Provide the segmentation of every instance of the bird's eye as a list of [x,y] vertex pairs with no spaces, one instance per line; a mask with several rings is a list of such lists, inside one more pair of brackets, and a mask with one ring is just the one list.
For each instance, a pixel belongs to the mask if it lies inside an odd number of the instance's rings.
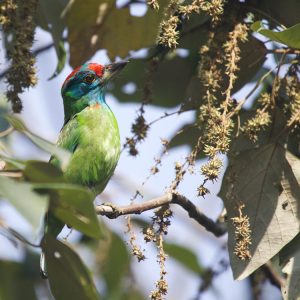
[[90,84],[94,82],[96,78],[95,75],[91,74],[88,74],[88,76],[87,74],[83,80],[85,83]]

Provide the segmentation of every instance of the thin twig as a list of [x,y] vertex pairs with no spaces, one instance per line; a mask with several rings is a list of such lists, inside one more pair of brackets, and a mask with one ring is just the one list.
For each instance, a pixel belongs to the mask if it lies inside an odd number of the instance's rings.
[[145,211],[151,210],[166,205],[172,204],[176,204],[180,206],[188,212],[189,217],[195,220],[201,225],[208,231],[212,233],[218,237],[224,235],[227,231],[226,227],[224,223],[217,223],[205,215],[188,199],[184,196],[176,193],[168,193],[163,196],[146,201],[142,203],[136,204],[136,203],[124,206],[116,206],[112,204],[104,204],[96,206],[96,214],[107,216],[109,218],[113,219],[123,215],[134,214],[140,214]]
[[8,135],[14,131],[14,126],[13,128],[12,126],[8,128],[1,132],[0,133],[0,138],[4,137]]
[[257,81],[255,85],[251,90],[246,96],[243,100],[239,101],[237,106],[236,106],[234,110],[227,114],[227,118],[231,118],[234,114],[238,113],[247,100],[249,99],[258,88],[268,76],[276,70],[277,66],[267,72]]
[[20,178],[24,175],[23,174],[21,171],[17,170],[0,170],[0,176],[15,178]]

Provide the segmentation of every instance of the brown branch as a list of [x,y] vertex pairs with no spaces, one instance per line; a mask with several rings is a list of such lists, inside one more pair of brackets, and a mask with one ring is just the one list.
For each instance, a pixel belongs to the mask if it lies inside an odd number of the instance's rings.
[[285,279],[278,273],[277,272],[272,265],[271,262],[267,262],[266,264],[261,267],[265,275],[270,281],[270,283],[279,288],[280,289],[286,284]]
[[189,217],[195,220],[201,225],[208,231],[212,233],[218,237],[224,235],[227,231],[226,227],[224,223],[217,223],[212,220],[205,215],[188,199],[184,196],[176,193],[168,193],[160,197],[152,199],[142,203],[136,204],[132,204],[124,206],[116,206],[112,204],[104,204],[96,206],[96,213],[107,217],[113,219],[123,215],[134,214],[140,214],[145,211],[151,210],[162,206],[172,204],[176,204],[180,206],[188,212]]
[[268,48],[267,53],[273,54],[277,53],[275,54],[293,54],[298,55],[300,54],[300,50],[299,49],[287,48],[280,48],[278,49],[269,49]]

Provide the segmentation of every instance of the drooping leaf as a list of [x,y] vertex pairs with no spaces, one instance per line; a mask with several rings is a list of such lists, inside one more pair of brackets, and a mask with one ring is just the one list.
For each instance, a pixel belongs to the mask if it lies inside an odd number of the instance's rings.
[[189,124],[184,124],[173,136],[170,140],[169,143],[169,148],[174,148],[180,146],[186,145],[190,147],[190,150],[194,148],[196,144],[201,132],[199,128],[194,124],[196,123],[191,123]]
[[46,236],[42,245],[42,248],[44,252],[47,263],[47,268],[51,290],[56,300],[64,300],[68,299],[77,300],[95,300],[100,298],[89,272],[76,252],[69,247],[66,243],[61,242],[50,236]]
[[0,131],[4,131],[4,130],[8,129],[9,125],[10,125],[6,118],[5,117],[9,111],[9,107],[7,102],[7,98],[0,93]]
[[91,193],[86,189],[82,187],[65,183],[37,183],[33,185],[37,191],[50,194],[50,211],[60,220],[66,224],[80,231],[85,234],[94,238],[102,238],[102,231],[94,208],[93,201],[94,199]]
[[38,247],[38,244],[36,244],[30,241],[17,231],[10,227],[6,224],[2,222],[2,224],[0,221],[0,229],[1,229],[0,233],[3,233],[4,236],[13,243],[16,248],[18,246],[18,242],[17,244],[16,239],[21,242],[33,247]]
[[285,284],[282,288],[281,292],[284,300],[291,300],[300,298],[300,287],[299,283],[300,269],[300,233],[295,238],[280,251],[279,255],[280,259],[280,263],[282,267],[282,272],[286,274],[287,278]]
[[[237,78],[234,87],[233,92],[237,92],[239,90],[255,77],[255,76],[261,69],[263,65],[266,60],[267,50],[265,44],[251,36],[249,36],[246,42],[240,44],[241,54],[240,52],[241,59],[238,63],[239,70],[237,72]],[[225,83],[227,88],[228,82],[226,79]]]
[[66,63],[67,55],[67,53],[64,46],[64,42],[62,41],[60,42],[59,43],[57,47],[56,45],[56,50],[58,61],[56,68],[53,74],[49,79],[50,80],[54,78],[58,75],[60,74],[60,73],[63,69]]
[[177,244],[165,243],[164,244],[164,249],[168,255],[180,263],[189,270],[197,274],[197,275],[201,275],[204,274],[205,270],[200,264],[196,255],[193,251],[187,248]]
[[61,163],[62,169],[64,169],[67,165],[71,156],[70,152],[57,146],[46,140],[36,135],[30,131],[29,131],[25,125],[18,117],[12,115],[8,115],[7,118],[12,126],[17,130],[23,134],[28,138],[36,145],[43,150],[50,153],[56,157],[58,158]]
[[149,227],[150,225],[150,221],[149,221],[145,219],[140,217],[136,217],[132,216],[131,219],[132,224],[140,228],[140,229]]
[[137,290],[134,287],[128,291],[127,292],[125,295],[122,295],[122,299],[125,300],[145,300],[145,297],[142,292],[141,292]]
[[260,10],[262,13],[260,17],[265,18],[273,25],[278,25],[278,23],[282,24],[286,26],[292,26],[300,22],[300,13],[299,15],[300,7],[300,2],[297,0],[284,0],[286,1],[278,0],[261,0],[257,2],[257,9],[255,13],[259,14]]
[[100,268],[100,271],[105,281],[106,285],[106,299],[121,299],[123,294],[122,285],[122,281],[128,272],[129,264],[130,260],[128,251],[126,246],[123,240],[115,233],[111,232],[108,241],[109,247],[106,248],[106,256],[104,259],[103,264]]
[[117,56],[126,57],[130,50],[136,50],[148,47],[155,44],[157,34],[158,26],[163,15],[164,7],[168,1],[161,0],[159,12],[149,9],[143,17],[138,17],[130,15],[129,7],[120,8],[116,8],[116,4],[114,0],[90,0],[88,6],[84,1],[78,0],[74,0],[66,14],[66,21],[68,29],[68,39],[70,46],[70,63],[73,67],[77,67],[87,60],[98,50],[103,49],[107,49],[108,56],[113,59]]
[[18,182],[6,177],[0,176],[0,195],[9,201],[19,212],[32,226],[34,230],[38,229],[42,218],[48,206],[48,197],[45,195],[41,195],[35,192],[34,188],[31,184],[23,182]]
[[4,156],[5,155],[0,155],[1,160],[7,163],[5,167],[5,171],[7,169],[9,170],[17,168],[17,169],[22,170],[25,168],[25,163],[22,161],[18,159],[13,158]]
[[66,53],[62,39],[63,37],[63,32],[66,26],[63,18],[62,14],[67,5],[69,1],[67,0],[52,0],[50,1],[46,0],[42,0],[38,2],[37,13],[37,25],[45,30],[50,32],[52,36],[58,60],[56,69],[52,76],[48,79],[51,79],[58,75],[62,70],[65,64],[66,60]]
[[190,51],[194,51],[199,52],[200,46],[204,44],[207,40],[209,31],[209,22],[207,22],[209,19],[208,15],[202,13],[198,14],[194,13],[190,15],[188,19],[183,20],[181,32],[178,42],[178,48],[188,49]]
[[[295,254],[287,263],[282,270],[286,275],[287,276],[285,284],[282,288],[281,290],[282,294],[284,300],[290,300],[299,299],[300,297],[300,287],[299,283],[300,269],[300,251],[298,250]],[[299,243],[298,246],[299,248]]]
[[28,160],[30,161],[26,161],[26,165],[24,170],[23,173],[26,180],[33,182],[45,182],[43,183],[59,182],[61,183],[65,181],[63,177],[63,173],[53,165],[49,163],[41,161],[40,161]]
[[38,299],[35,290],[33,278],[28,269],[25,269],[24,265],[20,263],[12,261],[0,261],[0,299],[11,300],[25,299],[29,299],[33,300]]
[[259,33],[272,40],[273,41],[281,43],[291,48],[300,49],[300,42],[299,38],[300,34],[300,23],[293,26],[282,31],[277,32],[272,30],[266,29],[263,25],[261,21],[257,21],[251,25],[251,29],[254,31]]
[[[240,152],[240,154],[231,159],[229,167],[224,176],[222,187],[220,193],[228,213],[228,225],[229,239],[228,243],[230,258],[234,276],[237,279],[243,279],[265,263],[277,253],[298,234],[299,230],[298,207],[298,202],[300,198],[299,175],[300,162],[297,158],[287,151],[279,144],[271,144],[264,145],[257,149],[252,149]],[[238,207],[244,204],[243,215],[248,216],[251,230],[250,236],[252,242],[249,249],[252,257],[250,259],[242,260],[235,255],[235,228],[232,222],[232,218],[239,216]]]

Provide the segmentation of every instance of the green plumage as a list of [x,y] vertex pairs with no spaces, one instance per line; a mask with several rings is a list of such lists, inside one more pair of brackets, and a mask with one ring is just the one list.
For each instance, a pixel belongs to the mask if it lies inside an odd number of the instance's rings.
[[[99,104],[91,107],[87,107],[70,120],[63,128],[59,137],[58,142],[59,146],[73,152],[71,159],[64,173],[65,178],[70,182],[85,185],[91,188],[96,195],[102,192],[113,173],[120,155],[120,137],[117,122],[112,112],[107,106],[103,106]],[[55,161],[53,163],[58,164]]]
[[[58,146],[68,150],[72,153],[70,160],[66,168],[63,170],[66,181],[72,183],[87,186],[93,193],[95,197],[103,191],[114,171],[120,156],[120,138],[118,125],[113,113],[105,101],[104,94],[105,85],[112,76],[120,71],[127,64],[124,62],[104,66],[97,64],[86,64],[76,69],[68,76],[63,85],[62,90],[62,94],[64,102],[65,122],[58,139]],[[45,217],[45,226],[44,230],[45,234],[50,234],[56,237],[65,225],[53,215],[50,210]],[[41,259],[41,274],[45,279],[47,276],[45,256],[42,252]],[[60,168],[60,162],[54,157],[50,162]]]

